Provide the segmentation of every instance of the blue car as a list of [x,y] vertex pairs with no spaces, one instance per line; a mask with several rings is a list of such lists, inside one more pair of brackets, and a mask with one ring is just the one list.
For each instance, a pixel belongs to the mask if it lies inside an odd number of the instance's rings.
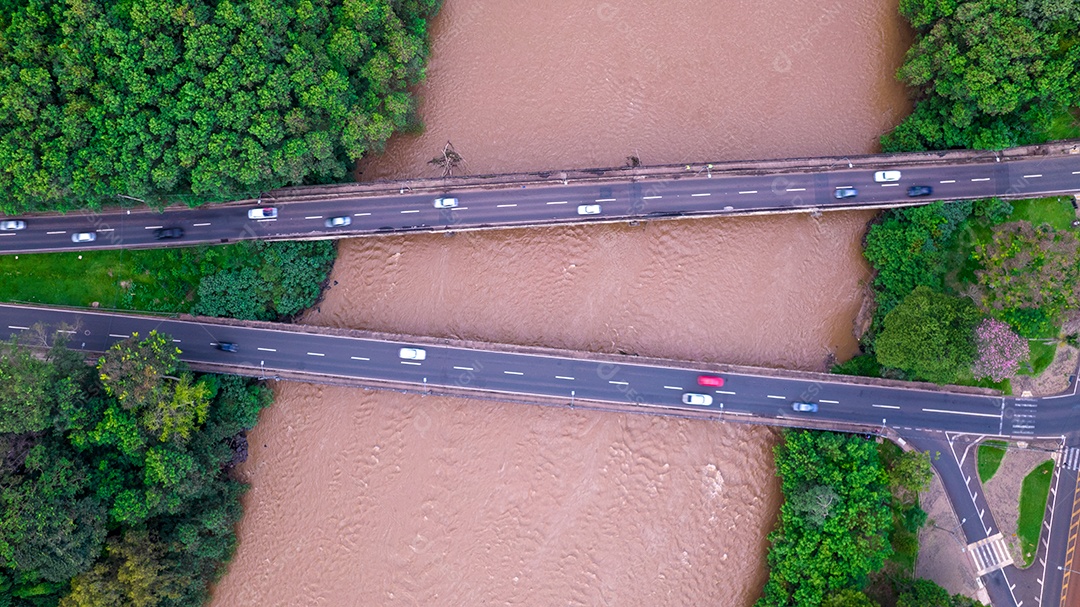
[[839,188],[835,190],[834,195],[836,199],[841,199],[855,197],[858,193],[857,189],[853,188]]
[[795,402],[792,406],[793,410],[797,412],[818,412],[818,407],[816,403]]

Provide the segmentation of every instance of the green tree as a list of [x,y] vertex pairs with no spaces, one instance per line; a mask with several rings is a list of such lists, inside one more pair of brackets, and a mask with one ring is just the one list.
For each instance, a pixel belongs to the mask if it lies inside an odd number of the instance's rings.
[[883,366],[896,368],[908,372],[915,379],[941,383],[957,381],[969,370],[975,355],[973,331],[981,316],[970,301],[934,292],[924,286],[916,288],[894,309],[884,318],[883,329],[875,344],[876,357]]
[[961,595],[950,596],[946,590],[932,581],[923,579],[917,579],[911,581],[906,589],[898,596],[897,607],[981,607],[983,604]]
[[1055,318],[1067,309],[1080,307],[1080,239],[1073,232],[1057,230],[1046,224],[1035,226],[1025,220],[995,225],[990,243],[977,246],[971,257],[981,264],[976,272],[979,302],[984,309],[999,313],[1006,310],[1039,309],[1048,317]]
[[911,451],[904,451],[901,455],[893,460],[888,467],[887,472],[890,484],[893,488],[904,494],[914,496],[928,489],[933,478],[933,471],[929,452]]
[[111,539],[106,546],[106,558],[99,562],[90,570],[74,578],[71,585],[71,592],[60,601],[60,607],[155,607],[167,599],[179,599],[182,595],[179,590],[180,582],[175,573],[171,571],[164,557],[164,546],[152,540],[147,531],[126,531],[121,540]]
[[0,351],[0,433],[17,433],[41,431],[51,423],[52,402],[50,397],[53,380],[50,364],[36,357],[29,349],[15,347],[15,342],[10,342],[7,347]]
[[822,602],[821,607],[879,607],[873,601],[862,592],[858,590],[849,588],[840,591],[829,596]]
[[142,405],[159,403],[168,397],[162,378],[171,376],[177,368],[179,351],[168,337],[156,331],[152,331],[145,339],[139,339],[138,333],[134,333],[128,338],[116,343],[100,358],[97,366],[102,384],[108,394],[114,397],[126,409],[133,409]]

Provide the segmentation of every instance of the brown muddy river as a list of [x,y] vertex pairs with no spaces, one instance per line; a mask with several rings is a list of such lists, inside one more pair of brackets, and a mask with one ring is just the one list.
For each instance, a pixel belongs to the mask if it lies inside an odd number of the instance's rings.
[[[774,523],[779,499],[770,453],[776,435],[770,430],[732,425],[280,383],[277,400],[251,436],[251,458],[241,471],[251,481],[236,559],[215,592],[213,605],[713,605],[750,606],[765,580],[765,535]],[[630,154],[652,164],[873,152],[878,138],[910,109],[894,74],[911,39],[892,2],[845,0],[834,2],[626,2],[449,0],[432,25],[433,52],[426,84],[418,88],[425,132],[393,139],[384,155],[360,163],[363,179],[434,176],[426,162],[451,140],[472,174],[621,165]],[[831,355],[844,359],[856,350],[851,328],[868,274],[858,245],[870,213],[648,222],[644,224],[342,240],[333,286],[308,323],[388,331],[820,370]]]

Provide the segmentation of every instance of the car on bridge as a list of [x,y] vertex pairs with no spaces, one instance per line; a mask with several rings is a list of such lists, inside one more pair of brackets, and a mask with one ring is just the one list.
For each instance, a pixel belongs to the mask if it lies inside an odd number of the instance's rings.
[[272,207],[264,207],[262,208],[250,209],[247,214],[248,218],[253,220],[272,219],[277,218],[278,210]]
[[900,180],[901,176],[901,172],[897,170],[886,170],[882,171],[874,172],[874,181],[879,183],[888,182],[895,182]]
[[818,405],[815,403],[798,402],[794,402],[792,405],[793,410],[796,412],[818,412]]
[[710,406],[713,402],[712,396],[706,394],[692,393],[685,393],[682,397],[683,404],[701,406]]
[[451,198],[445,197],[435,199],[434,203],[434,207],[439,209],[454,208],[458,206],[458,198]]
[[580,215],[593,215],[600,214],[601,210],[601,205],[597,204],[587,204],[583,205],[579,205],[577,208],[577,213]]
[[834,198],[839,199],[851,198],[858,195],[858,190],[854,188],[837,188],[834,193]]
[[421,361],[426,359],[426,351],[420,348],[404,347],[399,350],[399,358],[407,360],[414,360]]
[[183,237],[184,233],[184,229],[177,227],[171,228],[161,228],[155,230],[154,235],[157,240],[172,239],[177,239]]
[[713,387],[722,387],[724,384],[724,379],[718,376],[704,375],[699,375],[697,380],[699,385]]
[[19,220],[8,220],[0,222],[0,231],[5,231],[20,230],[25,229],[26,225],[25,221]]
[[236,343],[228,342],[219,342],[214,345],[219,350],[232,353],[236,353],[238,351],[238,347]]
[[933,191],[932,187],[928,186],[910,186],[907,191],[907,195],[910,197],[915,197],[931,195]]
[[331,217],[325,221],[325,226],[329,228],[336,227],[342,227],[351,225],[351,218],[347,216],[340,216],[336,217]]
[[71,238],[72,242],[77,243],[92,242],[96,240],[96,232],[79,232],[73,234]]

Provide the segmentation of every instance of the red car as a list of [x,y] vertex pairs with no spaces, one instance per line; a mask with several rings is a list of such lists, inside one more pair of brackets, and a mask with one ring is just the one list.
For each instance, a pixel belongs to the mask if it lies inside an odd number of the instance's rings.
[[700,375],[698,378],[698,385],[705,386],[720,387],[724,385],[724,380],[722,377],[705,375]]

